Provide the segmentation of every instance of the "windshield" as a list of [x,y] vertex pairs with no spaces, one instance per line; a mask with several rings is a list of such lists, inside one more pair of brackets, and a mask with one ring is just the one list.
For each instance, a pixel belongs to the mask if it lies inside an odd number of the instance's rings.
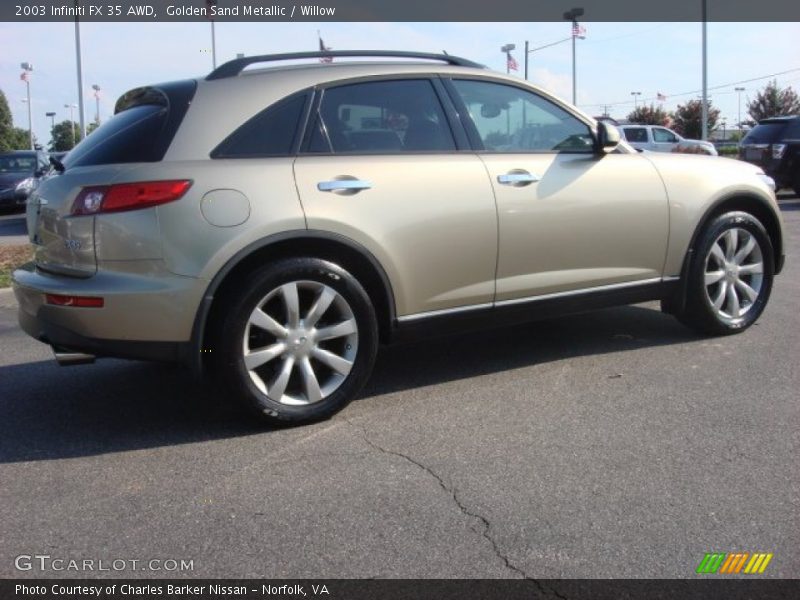
[[781,135],[788,122],[773,122],[771,123],[763,123],[758,125],[746,135],[742,143],[745,144],[770,143],[778,141]]
[[21,172],[31,173],[35,170],[36,164],[36,159],[32,156],[0,156],[0,172],[4,173],[8,172],[12,172],[16,173]]

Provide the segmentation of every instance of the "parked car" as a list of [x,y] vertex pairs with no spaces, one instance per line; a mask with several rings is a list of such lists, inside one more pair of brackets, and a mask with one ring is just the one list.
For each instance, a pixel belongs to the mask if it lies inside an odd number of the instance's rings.
[[45,173],[49,165],[46,155],[40,151],[19,150],[0,153],[0,210],[8,210],[23,206],[30,191],[37,183],[38,178]]
[[639,150],[647,150],[661,152],[678,152],[704,154],[716,156],[718,153],[713,143],[705,141],[686,139],[670,129],[665,127],[650,125],[621,125],[620,130],[625,140],[635,148]]
[[[223,64],[204,78],[136,88],[117,100],[115,116],[79,144],[41,184],[28,203],[27,223],[36,260],[12,274],[22,329],[53,347],[61,364],[88,362],[104,356],[183,362],[222,381],[226,395],[239,397],[264,418],[296,422],[327,418],[353,398],[370,376],[378,344],[491,324],[512,323],[604,306],[652,300],[696,330],[718,335],[742,332],[758,318],[767,304],[774,276],[783,266],[783,232],[771,180],[757,167],[728,159],[637,152],[622,142],[615,127],[594,120],[540,88],[454,56],[393,52],[336,51],[245,57]],[[278,66],[287,59],[311,59],[313,64]],[[387,61],[351,62],[348,57],[391,58]],[[322,56],[336,56],[335,64],[319,64]]]
[[778,188],[792,188],[796,194],[800,196],[800,115],[775,117],[761,120],[742,140],[739,150],[739,157],[743,160],[758,165],[775,180]]

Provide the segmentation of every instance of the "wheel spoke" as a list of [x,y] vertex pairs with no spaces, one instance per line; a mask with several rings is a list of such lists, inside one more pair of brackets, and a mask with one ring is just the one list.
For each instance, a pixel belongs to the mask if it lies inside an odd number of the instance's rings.
[[299,366],[307,399],[310,402],[315,402],[321,400],[323,396],[320,387],[318,380],[309,359],[305,357],[299,364]]
[[334,325],[318,329],[315,337],[317,341],[321,341],[346,336],[357,332],[357,327],[355,319],[350,319]]
[[312,353],[312,356],[335,371],[343,375],[347,375],[352,367],[353,363],[344,358],[326,350],[319,348],[315,348]]
[[752,252],[756,246],[756,242],[753,236],[751,234],[749,238],[743,247],[736,253],[732,261],[738,265],[740,265]]
[[733,260],[738,243],[738,229],[732,228],[727,231],[725,235],[726,241],[726,245],[725,258],[727,262],[731,262]]
[[713,299],[713,305],[716,310],[720,310],[722,307],[726,296],[728,285],[728,281],[722,281],[719,288],[718,292],[717,297]]
[[741,280],[736,280],[735,286],[745,294],[750,303],[753,303],[758,297],[758,292],[745,282]]
[[710,253],[710,255],[714,257],[718,262],[718,265],[722,266],[726,262],[725,258],[725,254],[723,250],[720,245],[719,240],[713,244]]
[[245,355],[244,359],[247,370],[253,370],[263,365],[279,356],[286,351],[285,343],[279,342],[271,345],[263,349],[250,352]]
[[298,327],[300,316],[299,301],[297,284],[293,282],[292,283],[284,284],[281,289],[287,313],[288,327],[293,328]]
[[717,270],[719,271],[706,272],[705,277],[705,285],[708,286],[716,283],[721,280],[725,276],[725,272],[721,270]]
[[305,319],[305,326],[308,328],[314,327],[330,306],[337,294],[330,288],[326,286],[322,290],[309,311],[307,316]]
[[249,323],[267,331],[278,338],[285,338],[287,335],[287,330],[274,319],[258,307],[250,316]]
[[763,262],[758,262],[756,263],[746,265],[739,266],[739,275],[746,275],[763,274]]
[[295,362],[294,356],[287,356],[284,361],[280,372],[268,389],[268,394],[273,400],[278,401],[282,398],[286,390]]
[[728,305],[729,303],[728,311],[732,318],[737,318],[740,316],[741,310],[738,294],[736,291],[736,285],[729,285],[727,288]]

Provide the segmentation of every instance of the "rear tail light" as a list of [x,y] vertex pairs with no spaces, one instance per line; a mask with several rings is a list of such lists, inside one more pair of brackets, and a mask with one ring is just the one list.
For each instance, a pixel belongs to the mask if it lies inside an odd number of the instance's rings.
[[159,205],[174,201],[182,197],[193,183],[189,180],[172,180],[168,181],[155,181],[118,184],[107,186],[96,186],[83,188],[74,201],[71,212],[72,215],[90,215],[113,212],[118,212],[150,207]]
[[786,150],[787,144],[772,144],[772,158],[778,160],[782,158]]
[[91,297],[73,296],[50,294],[46,294],[45,297],[47,304],[59,306],[72,307],[95,308],[102,308],[104,305],[104,299],[101,297]]

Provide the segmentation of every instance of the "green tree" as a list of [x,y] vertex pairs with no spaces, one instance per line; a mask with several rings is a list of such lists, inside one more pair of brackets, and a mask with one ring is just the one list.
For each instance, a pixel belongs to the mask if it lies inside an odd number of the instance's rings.
[[87,136],[97,129],[100,125],[95,121],[93,121],[88,124],[87,125]]
[[796,91],[790,86],[783,88],[778,87],[776,79],[769,83],[761,90],[757,92],[755,98],[747,104],[748,113],[752,120],[746,123],[750,125],[754,125],[762,119],[776,116],[800,114],[800,100]]
[[14,127],[11,112],[5,95],[0,89],[0,151],[6,151],[30,148],[29,138],[27,129]]
[[651,125],[667,126],[671,120],[670,114],[665,111],[660,107],[656,107],[652,104],[649,106],[644,105],[636,108],[627,116],[627,120],[632,123]]
[[[674,129],[683,136],[690,139],[700,139],[702,134],[702,100],[691,100],[684,105],[679,105],[674,113],[673,122]],[[715,129],[719,119],[720,111],[712,106],[710,102],[708,104],[707,127],[709,133]]]
[[52,130],[52,137],[49,148],[50,152],[67,151],[71,150],[80,140],[81,136],[80,127],[78,123],[69,120],[65,120],[56,124]]

